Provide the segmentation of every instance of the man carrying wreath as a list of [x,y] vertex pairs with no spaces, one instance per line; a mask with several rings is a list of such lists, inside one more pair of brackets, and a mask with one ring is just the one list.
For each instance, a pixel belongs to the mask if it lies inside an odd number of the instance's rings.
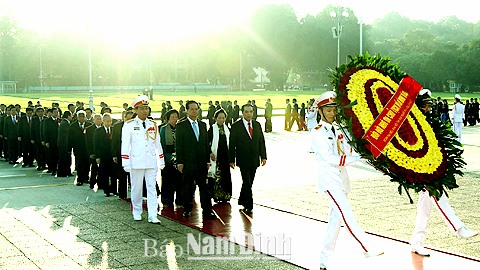
[[380,255],[384,252],[374,248],[372,243],[368,240],[364,231],[359,227],[347,198],[347,194],[351,191],[350,183],[347,171],[345,167],[354,165],[359,161],[366,162],[359,156],[352,156],[353,150],[346,140],[345,136],[334,121],[337,113],[336,101],[335,100],[336,94],[332,91],[327,91],[318,97],[313,106],[318,106],[321,117],[321,121],[310,133],[313,148],[317,162],[318,180],[319,192],[325,192],[330,202],[330,210],[328,222],[327,234],[323,244],[320,259],[320,269],[327,269],[329,258],[334,250],[342,223],[348,232],[360,246],[366,258]]
[[[444,192],[438,201],[434,196],[430,196],[428,190],[425,189],[419,192],[419,197],[417,209],[416,225],[410,242],[411,246],[411,251],[420,255],[426,256],[430,256],[430,253],[422,246],[425,239],[426,231],[431,211],[433,204],[436,207],[449,228],[461,239],[469,238],[478,235],[478,232],[469,230],[461,220],[456,216],[447,199]],[[427,117],[427,122],[431,111],[432,98],[431,100],[431,91],[427,89],[423,89],[419,93],[415,101],[417,106]]]

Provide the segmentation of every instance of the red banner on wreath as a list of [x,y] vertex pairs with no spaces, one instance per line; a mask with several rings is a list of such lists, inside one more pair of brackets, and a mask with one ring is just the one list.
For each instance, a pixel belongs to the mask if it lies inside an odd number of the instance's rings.
[[401,82],[396,92],[386,105],[383,110],[365,134],[363,138],[368,142],[366,146],[376,158],[378,157],[397,132],[405,120],[414,104],[416,98],[422,87],[419,83],[409,76],[407,75]]

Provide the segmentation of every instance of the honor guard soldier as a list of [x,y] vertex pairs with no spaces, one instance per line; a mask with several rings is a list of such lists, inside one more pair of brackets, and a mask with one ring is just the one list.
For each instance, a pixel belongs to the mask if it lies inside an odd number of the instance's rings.
[[[433,205],[437,208],[443,219],[452,232],[456,234],[458,238],[465,239],[473,237],[478,235],[478,232],[469,230],[465,225],[456,215],[454,211],[449,204],[445,193],[437,200],[434,196],[430,196],[428,190],[423,190],[419,192],[419,198],[417,208],[417,214],[415,228],[410,241],[411,247],[411,251],[420,255],[426,256],[430,256],[430,252],[422,246],[426,236],[426,231]],[[427,116],[427,120],[430,118],[432,101],[431,96],[431,91],[427,89],[424,89],[419,92],[415,102],[419,109]]]
[[368,240],[364,231],[359,227],[347,198],[347,194],[351,191],[350,183],[347,171],[345,167],[354,165],[359,161],[364,161],[358,156],[353,156],[351,147],[348,143],[345,136],[334,121],[336,116],[337,111],[334,91],[327,91],[318,97],[313,105],[317,106],[322,118],[318,125],[312,130],[310,134],[317,165],[319,191],[326,194],[330,202],[330,209],[327,232],[322,248],[320,259],[320,269],[328,269],[328,261],[334,250],[342,223],[349,233],[359,245],[364,253],[365,257],[371,257],[383,254],[383,252],[376,250]]
[[160,223],[157,217],[158,209],[156,186],[157,170],[165,168],[165,162],[157,126],[155,122],[147,118],[149,111],[149,100],[147,96],[141,95],[136,98],[132,103],[132,107],[134,108],[137,115],[134,119],[126,121],[122,129],[122,142],[121,149],[122,165],[126,172],[130,172],[131,180],[131,191],[132,211],[134,220],[138,221],[142,219],[142,201],[143,179],[145,178],[147,193],[148,222],[156,224]]

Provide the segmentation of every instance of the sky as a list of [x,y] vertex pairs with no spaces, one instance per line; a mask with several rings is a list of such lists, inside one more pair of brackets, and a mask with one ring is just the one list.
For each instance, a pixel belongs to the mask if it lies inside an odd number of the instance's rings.
[[433,5],[424,0],[383,1],[365,0],[312,1],[298,0],[248,0],[237,1],[225,0],[205,0],[201,1],[185,0],[140,0],[130,1],[96,0],[2,0],[0,5],[11,7],[16,14],[20,22],[20,27],[44,31],[52,31],[60,29],[87,29],[87,20],[91,28],[108,36],[121,43],[127,43],[131,40],[153,35],[157,36],[174,37],[182,36],[208,29],[217,30],[221,29],[232,23],[239,23],[247,20],[252,11],[262,4],[276,4],[289,3],[300,18],[310,13],[314,15],[321,11],[329,4],[336,4],[352,8],[357,17],[362,17],[365,23],[371,23],[377,18],[383,18],[385,14],[395,11],[406,17],[431,21],[437,21],[445,16],[455,15],[461,19],[475,23],[480,22],[480,2],[465,0],[450,1]]

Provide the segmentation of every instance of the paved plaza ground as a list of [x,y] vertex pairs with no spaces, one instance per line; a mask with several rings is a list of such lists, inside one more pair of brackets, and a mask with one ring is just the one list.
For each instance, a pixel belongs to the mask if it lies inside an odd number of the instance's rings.
[[[14,167],[0,160],[0,269],[298,269],[297,266],[260,254],[255,254],[255,260],[217,260],[213,261],[191,260],[184,256],[177,256],[170,243],[185,247],[188,233],[204,236],[208,235],[166,218],[160,217],[162,225],[153,225],[146,222],[146,212],[142,222],[133,222],[129,203],[112,197],[106,199],[101,192],[94,192],[86,185],[79,187],[73,185],[74,178],[56,178],[29,168]],[[326,196],[317,192],[313,154],[307,153],[309,140],[307,132],[283,132],[283,117],[274,117],[274,133],[266,134],[268,159],[267,166],[258,169],[254,186],[254,201],[258,204],[326,221],[328,214],[328,202]],[[362,165],[349,169],[353,190],[349,196],[354,212],[362,228],[369,231],[408,241],[415,222],[416,204],[409,204],[407,196],[398,194],[396,185],[371,168]],[[449,202],[461,220],[472,230],[480,231],[480,192],[477,184],[480,179],[480,160],[477,153],[480,146],[480,127],[464,127],[465,158],[468,164],[463,177],[457,180],[460,187],[450,192]],[[480,258],[480,237],[460,241],[447,227],[436,210],[432,211],[425,245],[474,257]],[[144,239],[156,239],[158,246],[165,245],[168,252],[145,258],[145,243]],[[232,170],[233,196],[238,197],[241,184],[239,168]],[[319,243],[312,243],[307,249],[319,249]],[[412,199],[417,202],[417,195],[411,192]],[[297,224],[298,230],[302,230],[302,224]]]

